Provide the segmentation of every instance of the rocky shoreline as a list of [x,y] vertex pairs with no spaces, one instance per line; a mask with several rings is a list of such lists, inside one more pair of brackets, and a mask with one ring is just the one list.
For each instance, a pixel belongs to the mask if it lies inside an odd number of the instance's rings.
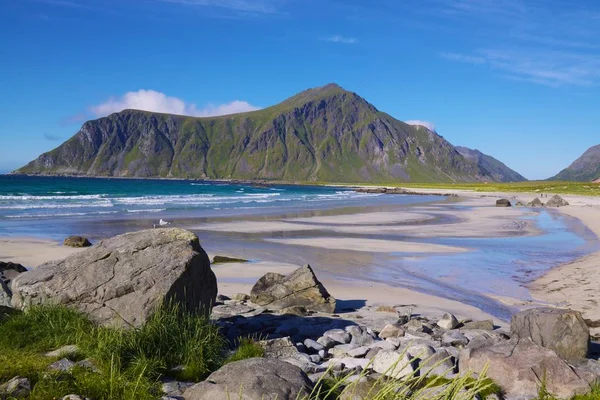
[[[337,398],[352,400],[377,398],[376,393],[392,385],[399,398],[432,398],[457,382],[461,385],[459,398],[482,398],[482,394],[471,389],[463,378],[490,379],[498,390],[485,396],[490,399],[536,399],[541,388],[561,400],[589,392],[600,375],[598,356],[590,343],[589,327],[577,311],[548,308],[525,310],[513,316],[510,330],[499,329],[492,320],[460,321],[449,312],[430,319],[420,315],[418,306],[390,301],[389,305],[376,307],[337,301],[317,278],[310,266],[302,267],[288,275],[269,273],[259,279],[250,292],[231,296],[217,295],[217,283],[208,258],[194,233],[179,229],[167,228],[135,232],[102,241],[88,249],[62,260],[48,263],[26,272],[14,264],[1,264],[0,311],[4,319],[36,305],[56,304],[75,309],[87,315],[99,326],[118,326],[124,329],[140,329],[150,320],[154,309],[162,304],[175,302],[191,313],[207,313],[232,348],[238,346],[241,338],[252,338],[262,349],[263,358],[252,358],[226,364],[199,383],[163,378],[162,393],[156,398],[193,400],[224,399],[243,388],[245,399],[321,399],[311,395],[328,379],[340,381]],[[59,359],[47,368],[68,374],[84,362],[87,368],[95,368],[93,360],[76,360],[77,350],[72,347],[54,350]],[[16,376],[0,385],[0,397],[27,398],[34,388],[29,377]],[[434,377],[445,379],[435,388],[421,388],[415,383]],[[63,399],[82,399],[79,392]]]

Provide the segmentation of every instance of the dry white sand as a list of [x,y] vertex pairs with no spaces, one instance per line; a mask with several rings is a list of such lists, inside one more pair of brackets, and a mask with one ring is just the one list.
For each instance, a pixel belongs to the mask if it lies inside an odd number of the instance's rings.
[[[543,276],[528,286],[533,298],[559,306],[581,311],[585,317],[595,321],[600,319],[600,251],[583,257],[571,263],[565,264],[549,271]],[[558,209],[563,213],[579,219],[593,232],[600,237],[600,199],[593,198],[585,201],[581,198],[572,198],[565,196],[568,201],[577,204]]]
[[35,267],[45,262],[50,261],[63,259],[70,255],[83,250],[84,249],[66,247],[59,243],[47,240],[43,240],[31,238],[0,238],[0,260],[8,262],[13,262],[21,264],[28,268]]
[[425,243],[377,239],[370,239],[351,237],[347,238],[333,237],[319,237],[315,238],[276,239],[265,239],[269,241],[290,245],[305,246],[341,250],[347,250],[365,252],[392,253],[393,252],[418,253],[452,253],[468,251],[468,249],[458,247]]

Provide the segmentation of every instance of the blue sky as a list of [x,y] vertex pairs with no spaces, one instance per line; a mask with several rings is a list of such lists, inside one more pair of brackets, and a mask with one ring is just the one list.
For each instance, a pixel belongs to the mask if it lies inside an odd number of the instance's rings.
[[593,0],[92,0],[1,0],[0,5],[0,49],[0,170],[13,169],[58,145],[76,132],[83,122],[127,106],[198,115],[214,115],[270,106],[304,89],[334,82],[361,95],[380,109],[401,120],[418,120],[434,124],[438,132],[455,145],[465,145],[495,156],[530,179],[547,178],[568,165],[587,148],[600,143],[600,2]]

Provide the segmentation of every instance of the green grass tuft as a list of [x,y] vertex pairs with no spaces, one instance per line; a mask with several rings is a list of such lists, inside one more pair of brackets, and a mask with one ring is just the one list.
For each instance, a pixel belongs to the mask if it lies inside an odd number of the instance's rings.
[[239,344],[236,350],[231,356],[227,358],[226,363],[229,363],[251,358],[264,357],[265,352],[263,347],[250,338],[243,338],[239,340]]

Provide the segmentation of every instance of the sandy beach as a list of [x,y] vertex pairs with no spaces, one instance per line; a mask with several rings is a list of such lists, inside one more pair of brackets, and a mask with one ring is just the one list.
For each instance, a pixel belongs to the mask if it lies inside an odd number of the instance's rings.
[[[376,253],[409,253],[422,256],[462,254],[472,251],[468,246],[461,246],[465,238],[533,237],[540,234],[542,230],[531,220],[537,211],[527,208],[496,208],[494,200],[500,197],[530,201],[535,195],[460,192],[460,201],[449,202],[443,199],[436,203],[410,206],[393,211],[370,210],[332,215],[269,218],[262,220],[217,222],[183,227],[199,232],[215,232],[219,234],[241,234],[262,242],[290,246],[301,253],[325,251],[320,267],[330,267],[321,279],[330,292],[344,303],[361,303],[367,305],[389,305],[414,304],[420,313],[435,315],[449,310],[461,318],[481,319],[496,318],[475,306],[411,288],[410,280],[402,281],[404,287],[352,277],[351,273],[335,275],[350,258],[369,265]],[[600,282],[595,276],[594,258],[600,254],[592,254],[553,269],[528,286],[533,300],[525,300],[499,295],[489,295],[490,299],[509,307],[524,308],[546,303],[581,310],[588,319],[600,319],[600,314],[594,306]],[[266,272],[289,273],[301,264],[259,259],[251,263],[215,265],[213,269],[218,277],[220,293],[230,295],[239,292],[249,293],[254,282]],[[30,268],[49,260],[59,259],[81,250],[64,247],[60,244],[46,239],[12,238],[0,238],[0,260],[18,262]],[[600,201],[593,198],[564,196],[572,205],[558,210],[563,214],[579,219],[596,234],[600,234]],[[453,246],[430,242],[436,238],[454,238]],[[218,252],[222,255],[245,256],[241,249],[233,254]],[[208,246],[207,250],[212,258],[215,254]]]

